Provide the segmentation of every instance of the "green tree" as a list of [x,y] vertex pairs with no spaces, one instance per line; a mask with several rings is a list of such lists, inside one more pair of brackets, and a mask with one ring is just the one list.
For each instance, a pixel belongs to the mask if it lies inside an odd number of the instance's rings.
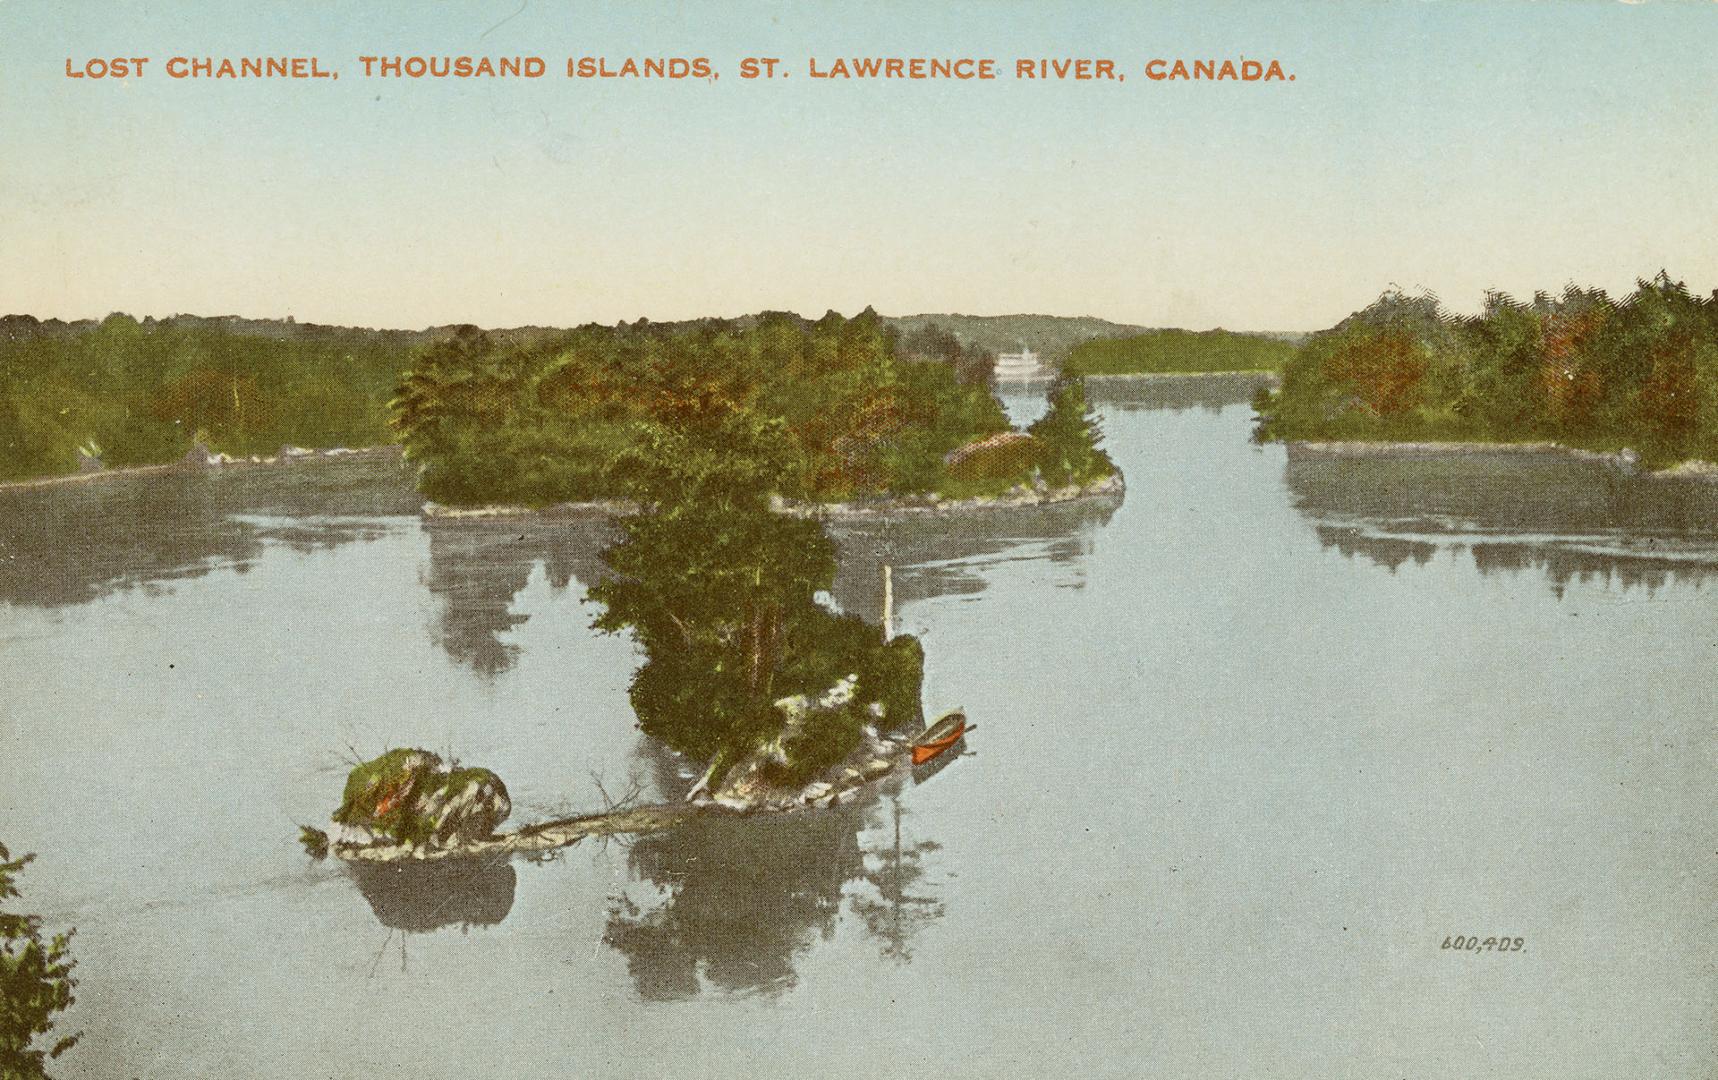
[[623,539],[602,555],[617,575],[593,587],[590,596],[606,606],[595,626],[610,633],[630,628],[651,659],[634,683],[634,700],[644,731],[695,757],[707,758],[743,739],[765,720],[763,711],[772,697],[790,620],[834,581],[834,550],[817,523],[773,514],[769,497],[794,469],[794,452],[783,421],[765,419],[717,398],[687,397],[672,407],[673,423],[642,424],[638,448],[618,462],[617,472],[629,494],[646,510],[621,521]]
[[[0,911],[0,1076],[13,1080],[46,1077],[45,1062],[58,1057],[78,1042],[79,1034],[63,1036],[42,1048],[37,1040],[51,1038],[56,1016],[74,1004],[72,971],[75,964],[69,952],[70,931],[43,940],[40,917]],[[24,867],[36,857],[29,853],[13,859],[4,844],[0,844],[0,901],[18,898],[17,878]]]
[[[858,676],[859,701],[882,703],[888,724],[907,724],[920,718],[919,695],[923,658],[917,640],[904,636],[884,646],[876,629],[853,617],[836,615],[818,604],[818,595],[832,586],[836,567],[835,548],[817,522],[774,513],[771,499],[800,468],[798,449],[782,419],[765,417],[711,387],[705,392],[681,395],[661,420],[641,424],[636,448],[619,461],[613,477],[643,510],[621,520],[622,539],[602,554],[614,575],[592,587],[589,596],[605,606],[595,625],[608,632],[631,631],[648,657],[631,683],[631,698],[643,732],[700,762],[731,763],[751,747],[780,733],[784,719],[772,702],[795,693],[821,694],[846,675]],[[856,746],[867,718],[857,706],[790,741],[782,778],[787,782],[838,761]]]
[[1048,388],[1049,411],[1028,429],[1036,445],[1038,467],[1046,481],[1054,486],[1087,483],[1114,473],[1114,464],[1100,448],[1102,433],[1099,420],[1086,395],[1083,376],[1062,374]]

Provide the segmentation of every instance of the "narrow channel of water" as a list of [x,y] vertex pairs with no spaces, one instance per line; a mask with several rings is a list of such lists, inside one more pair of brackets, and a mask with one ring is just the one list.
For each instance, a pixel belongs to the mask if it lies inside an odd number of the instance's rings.
[[[584,597],[607,527],[592,519],[425,521],[398,466],[370,461],[0,492],[0,838],[42,856],[25,878],[28,906],[78,930],[80,1044],[59,1067],[64,1076],[642,1076],[1197,1075],[1594,1077],[1694,1075],[1709,1062],[1714,1012],[1711,825],[1718,537],[1712,489],[1619,478],[1597,466],[1497,455],[1418,460],[1328,458],[1251,445],[1246,383],[1094,383],[1110,448],[1129,478],[1126,502],[842,529],[838,603],[875,615],[877,566],[894,565],[901,628],[924,638],[927,712],[963,706],[979,725],[969,758],[868,805],[771,821],[709,821],[669,833],[418,881],[306,861],[294,826],[327,817],[351,757],[413,743],[496,769],[511,786],[519,821],[599,804],[602,790],[675,791],[686,770],[640,742],[625,697],[637,656],[626,639],[594,635]],[[1439,948],[1453,934],[1523,938],[1520,953],[1468,956]]]

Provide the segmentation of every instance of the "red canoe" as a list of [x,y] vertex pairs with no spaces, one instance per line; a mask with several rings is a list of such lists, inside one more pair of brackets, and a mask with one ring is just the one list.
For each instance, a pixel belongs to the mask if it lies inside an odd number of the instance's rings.
[[963,713],[956,711],[946,715],[931,726],[915,741],[911,748],[912,762],[915,767],[938,756],[960,741],[970,728]]

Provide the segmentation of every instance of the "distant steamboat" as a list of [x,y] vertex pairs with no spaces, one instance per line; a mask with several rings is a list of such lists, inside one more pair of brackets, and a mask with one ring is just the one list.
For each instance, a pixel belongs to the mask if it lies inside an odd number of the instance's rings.
[[1005,353],[998,355],[995,367],[994,379],[998,383],[1029,383],[1035,381],[1047,380],[1052,374],[1041,362],[1041,356],[1022,344],[1021,352]]

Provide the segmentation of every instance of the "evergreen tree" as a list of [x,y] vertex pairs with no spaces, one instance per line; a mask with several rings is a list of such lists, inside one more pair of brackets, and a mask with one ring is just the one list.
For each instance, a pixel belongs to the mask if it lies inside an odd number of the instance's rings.
[[1028,429],[1036,445],[1037,464],[1046,482],[1053,486],[1084,484],[1114,473],[1113,463],[1100,448],[1102,434],[1100,422],[1086,395],[1084,377],[1063,373],[1048,388],[1049,411]]

